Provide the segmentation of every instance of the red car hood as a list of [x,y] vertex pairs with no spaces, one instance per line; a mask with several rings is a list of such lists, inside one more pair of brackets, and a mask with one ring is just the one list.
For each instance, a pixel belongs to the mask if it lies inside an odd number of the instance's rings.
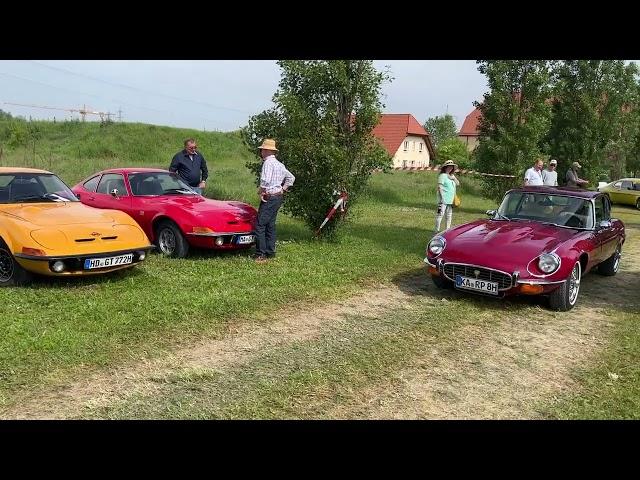
[[531,221],[507,221],[480,220],[454,228],[442,235],[446,239],[447,245],[441,257],[447,262],[453,262],[477,264],[510,272],[517,268],[525,266],[534,258],[543,253],[551,251],[567,240],[581,233],[577,230],[563,228]]
[[204,214],[214,211],[218,213],[225,211],[232,213],[242,214],[246,211],[240,206],[245,204],[248,209],[248,205],[241,202],[225,201],[209,199],[194,195],[162,195],[151,198],[156,203],[162,203],[168,205],[174,205],[186,210],[188,210],[195,214]]
[[223,231],[243,230],[252,229],[256,216],[256,210],[250,205],[242,202],[215,200],[196,196],[164,195],[155,197],[143,197],[145,202],[152,202],[156,207],[164,206],[165,211],[170,212],[174,208],[191,215],[195,224],[205,226]]

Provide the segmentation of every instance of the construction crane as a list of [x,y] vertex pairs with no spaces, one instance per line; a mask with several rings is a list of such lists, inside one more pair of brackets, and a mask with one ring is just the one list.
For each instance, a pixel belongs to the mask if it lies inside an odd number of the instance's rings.
[[66,111],[72,112],[76,112],[80,114],[83,122],[85,121],[87,114],[94,115],[98,115],[103,123],[105,122],[105,116],[108,122],[114,114],[109,112],[103,112],[88,110],[84,104],[82,109],[64,108],[47,106],[27,104],[23,104],[7,102],[4,102],[4,104],[9,105],[21,106],[35,108],[48,109]]

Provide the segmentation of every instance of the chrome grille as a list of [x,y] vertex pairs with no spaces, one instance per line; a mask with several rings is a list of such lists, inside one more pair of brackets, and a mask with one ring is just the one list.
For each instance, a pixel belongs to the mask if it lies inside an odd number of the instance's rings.
[[[462,264],[446,263],[444,266],[444,273],[446,277],[455,282],[456,275],[488,281],[497,282],[499,290],[505,290],[512,287],[512,279],[510,275],[503,272],[483,267]],[[478,276],[476,277],[475,271],[479,272]]]

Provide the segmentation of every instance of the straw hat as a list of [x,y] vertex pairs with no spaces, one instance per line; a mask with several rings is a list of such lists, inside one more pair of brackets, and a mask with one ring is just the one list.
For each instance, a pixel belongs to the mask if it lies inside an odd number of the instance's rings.
[[455,171],[455,168],[457,168],[457,164],[456,164],[451,160],[446,160],[440,167],[441,172],[444,168],[445,168],[449,166],[453,166]]
[[580,164],[578,163],[580,162],[575,161],[575,163],[574,161],[572,165],[573,167],[574,168],[582,168]]
[[271,139],[264,139],[262,145],[257,148],[260,149],[265,149],[273,151],[277,151],[275,140]]

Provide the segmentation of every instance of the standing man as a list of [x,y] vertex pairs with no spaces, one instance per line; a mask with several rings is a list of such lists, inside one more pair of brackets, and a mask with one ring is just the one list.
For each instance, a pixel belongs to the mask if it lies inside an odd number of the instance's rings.
[[277,149],[274,139],[265,139],[259,149],[263,161],[258,192],[261,200],[255,229],[256,235],[256,249],[255,262],[264,263],[270,258],[275,257],[276,233],[275,228],[277,214],[283,200],[284,193],[293,185],[295,178],[275,156]]
[[206,181],[208,177],[208,170],[205,158],[197,150],[197,146],[196,142],[192,137],[184,141],[185,149],[175,154],[171,162],[169,169],[170,172],[177,172],[178,176],[195,191],[200,195],[206,186]]
[[543,185],[547,186],[558,186],[557,177],[557,173],[556,169],[557,165],[557,160],[551,158],[548,168],[544,169],[542,172]]
[[529,168],[525,173],[524,180],[524,186],[540,186],[544,185],[541,171],[543,166],[543,159],[538,158],[535,162],[533,167]]
[[567,186],[577,187],[585,185],[589,183],[588,180],[581,179],[578,177],[577,170],[581,168],[580,162],[574,161],[571,168],[567,171],[566,176],[566,180]]

